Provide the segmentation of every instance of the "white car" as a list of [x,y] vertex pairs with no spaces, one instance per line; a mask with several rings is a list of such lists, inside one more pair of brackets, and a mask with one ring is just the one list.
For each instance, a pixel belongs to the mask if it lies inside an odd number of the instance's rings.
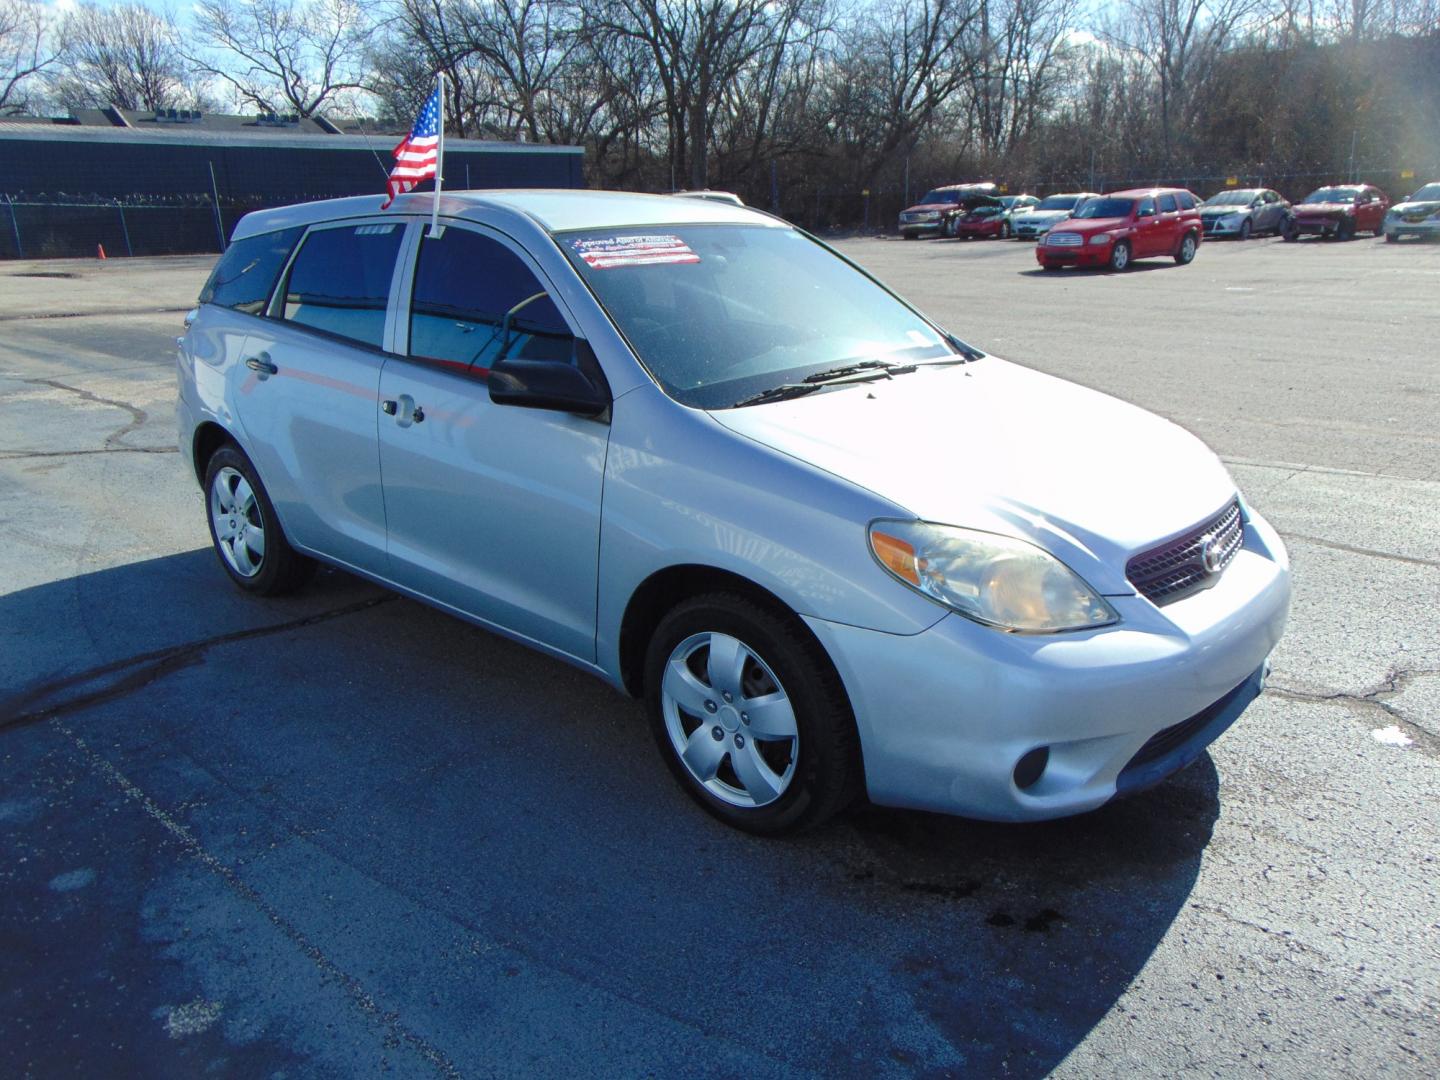
[[1440,239],[1440,182],[1427,184],[1388,209],[1384,217],[1382,231],[1387,241],[1392,243],[1408,235],[1422,239]]
[[1097,193],[1065,193],[1048,196],[1029,209],[1012,215],[1011,222],[1012,235],[1017,239],[1030,240],[1043,236],[1055,225],[1069,218],[1087,199],[1097,197]]
[[645,700],[658,749],[685,791],[723,821],[765,834],[817,824],[863,794],[878,803],[1016,822],[1074,814],[1161,779],[1198,757],[1258,693],[1286,619],[1291,587],[1285,549],[1208,449],[1178,426],[1116,399],[989,356],[942,329],[839,254],[776,218],[718,202],[600,192],[494,191],[444,194],[438,235],[429,234],[430,195],[402,195],[388,212],[371,196],[259,211],[243,218],[189,318],[178,352],[180,448],[201,487],[218,562],[237,587],[263,596],[300,588],[314,559],[341,567],[555,656]]

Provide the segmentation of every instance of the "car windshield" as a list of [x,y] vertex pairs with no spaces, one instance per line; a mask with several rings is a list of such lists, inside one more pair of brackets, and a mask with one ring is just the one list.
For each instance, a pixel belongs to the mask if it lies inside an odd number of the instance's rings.
[[1203,206],[1248,206],[1253,200],[1256,192],[1248,190],[1228,190],[1216,194],[1204,201]]
[[1304,199],[1303,203],[1354,203],[1357,196],[1357,189],[1349,188],[1331,187],[1319,189],[1313,192]]
[[723,224],[597,230],[559,234],[557,242],[656,380],[677,402],[697,408],[728,408],[757,394],[839,366],[877,360],[905,362],[954,357],[956,351],[924,319],[850,264],[796,230],[759,225]]
[[956,204],[960,202],[960,191],[933,190],[925,194],[917,205],[946,203],[951,204]]
[[1077,219],[1121,218],[1129,216],[1134,206],[1133,200],[1128,199],[1104,197],[1089,200],[1072,216]]
[[1432,183],[1423,187],[1410,196],[1407,201],[1440,201],[1440,183]]
[[982,205],[974,208],[971,212],[971,217],[981,218],[992,217],[1004,213],[1006,208],[1002,205],[992,205]]
[[1039,211],[1064,210],[1072,210],[1081,197],[1074,195],[1057,195],[1045,198],[1034,209]]

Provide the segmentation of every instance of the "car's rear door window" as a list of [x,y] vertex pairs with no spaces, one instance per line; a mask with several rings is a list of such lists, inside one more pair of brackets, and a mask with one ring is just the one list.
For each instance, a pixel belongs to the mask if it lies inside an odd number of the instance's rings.
[[249,314],[263,314],[277,278],[304,228],[297,227],[248,237],[232,242],[216,265],[198,298],[200,304],[214,304]]
[[428,236],[422,241],[412,290],[408,353],[412,357],[482,377],[499,357],[571,360],[574,353],[574,337],[546,288],[518,254],[499,241],[469,229],[451,226],[438,238]]
[[347,225],[314,229],[306,236],[288,274],[281,315],[282,319],[378,349],[382,347],[389,293],[404,229],[400,222]]
[[1176,197],[1172,194],[1167,194],[1159,196],[1160,213],[1174,213],[1178,211],[1178,207]]

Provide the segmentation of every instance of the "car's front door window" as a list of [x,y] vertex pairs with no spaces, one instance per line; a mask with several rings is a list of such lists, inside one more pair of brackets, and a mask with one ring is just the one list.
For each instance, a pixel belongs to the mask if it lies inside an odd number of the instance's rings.
[[536,359],[572,359],[575,340],[550,295],[520,257],[496,239],[462,228],[450,227],[439,238],[425,237],[419,254],[411,300],[408,355],[484,379],[490,366],[502,356]]

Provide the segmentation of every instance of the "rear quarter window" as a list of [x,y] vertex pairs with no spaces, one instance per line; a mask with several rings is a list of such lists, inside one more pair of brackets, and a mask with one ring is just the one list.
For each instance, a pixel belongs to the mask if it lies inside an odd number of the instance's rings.
[[213,304],[256,315],[263,313],[278,276],[304,228],[295,228],[261,234],[234,241],[218,261],[198,298],[200,304]]

